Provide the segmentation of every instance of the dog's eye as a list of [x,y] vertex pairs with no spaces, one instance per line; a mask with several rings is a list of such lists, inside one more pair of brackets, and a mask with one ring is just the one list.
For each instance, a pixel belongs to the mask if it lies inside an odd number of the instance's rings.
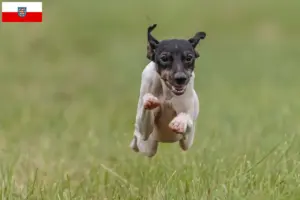
[[190,54],[188,54],[185,58],[185,62],[190,63],[193,61],[194,57]]
[[164,54],[160,56],[160,60],[164,63],[167,63],[169,61],[169,57],[166,55]]

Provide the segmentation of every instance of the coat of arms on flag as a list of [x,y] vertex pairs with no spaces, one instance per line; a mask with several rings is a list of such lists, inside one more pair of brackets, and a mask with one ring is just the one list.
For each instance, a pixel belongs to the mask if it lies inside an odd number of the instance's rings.
[[21,17],[25,17],[26,16],[26,12],[27,8],[25,7],[18,7],[18,15]]

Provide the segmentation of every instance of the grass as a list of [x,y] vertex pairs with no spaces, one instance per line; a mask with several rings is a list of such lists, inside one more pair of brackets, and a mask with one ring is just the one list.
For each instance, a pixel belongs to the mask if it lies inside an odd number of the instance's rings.
[[[157,0],[120,2],[91,0],[87,5],[81,1],[44,1],[44,22],[40,24],[1,24],[0,29],[0,133],[0,199],[141,199],[238,200],[242,199],[253,200],[298,200],[300,195],[300,159],[299,150],[300,138],[299,65],[300,59],[298,14],[300,2],[291,0],[284,2],[279,0],[225,1],[217,0],[213,2]],[[146,27],[155,22],[159,27],[152,33],[159,39],[174,37],[191,37],[196,31],[207,31],[207,38],[200,44],[201,58],[197,61],[196,74],[196,89],[200,97],[201,109],[194,145],[188,152],[182,152],[177,144],[161,144],[157,155],[151,160],[129,150],[129,143],[132,137],[141,72],[146,64]]]

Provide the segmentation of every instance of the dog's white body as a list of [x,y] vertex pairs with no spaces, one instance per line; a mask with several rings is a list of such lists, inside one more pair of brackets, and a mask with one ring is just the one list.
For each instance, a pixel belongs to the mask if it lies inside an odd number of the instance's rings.
[[160,77],[156,70],[156,65],[154,62],[150,62],[142,72],[142,78],[135,125],[134,137],[130,145],[132,149],[145,155],[150,157],[156,154],[159,142],[166,143],[170,143],[179,141],[180,147],[184,150],[189,149],[193,144],[196,122],[199,112],[199,102],[198,97],[194,89],[194,82],[195,74],[192,75],[186,89],[185,93],[179,96],[175,96]]

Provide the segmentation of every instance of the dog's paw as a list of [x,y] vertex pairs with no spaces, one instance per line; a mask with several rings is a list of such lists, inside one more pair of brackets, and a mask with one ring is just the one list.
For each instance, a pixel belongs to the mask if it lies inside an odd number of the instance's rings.
[[192,123],[189,117],[187,116],[189,115],[184,114],[180,114],[178,115],[170,122],[169,127],[171,130],[179,134],[183,134],[187,133],[188,127],[191,126],[191,122]]
[[160,102],[159,102],[158,98],[149,93],[148,93],[144,95],[143,98],[143,105],[145,109],[150,110],[151,110],[159,106],[160,106]]
[[177,117],[176,117],[170,122],[169,127],[170,129],[175,132],[178,133],[182,134],[186,132],[187,126],[187,125],[186,121],[181,119]]

